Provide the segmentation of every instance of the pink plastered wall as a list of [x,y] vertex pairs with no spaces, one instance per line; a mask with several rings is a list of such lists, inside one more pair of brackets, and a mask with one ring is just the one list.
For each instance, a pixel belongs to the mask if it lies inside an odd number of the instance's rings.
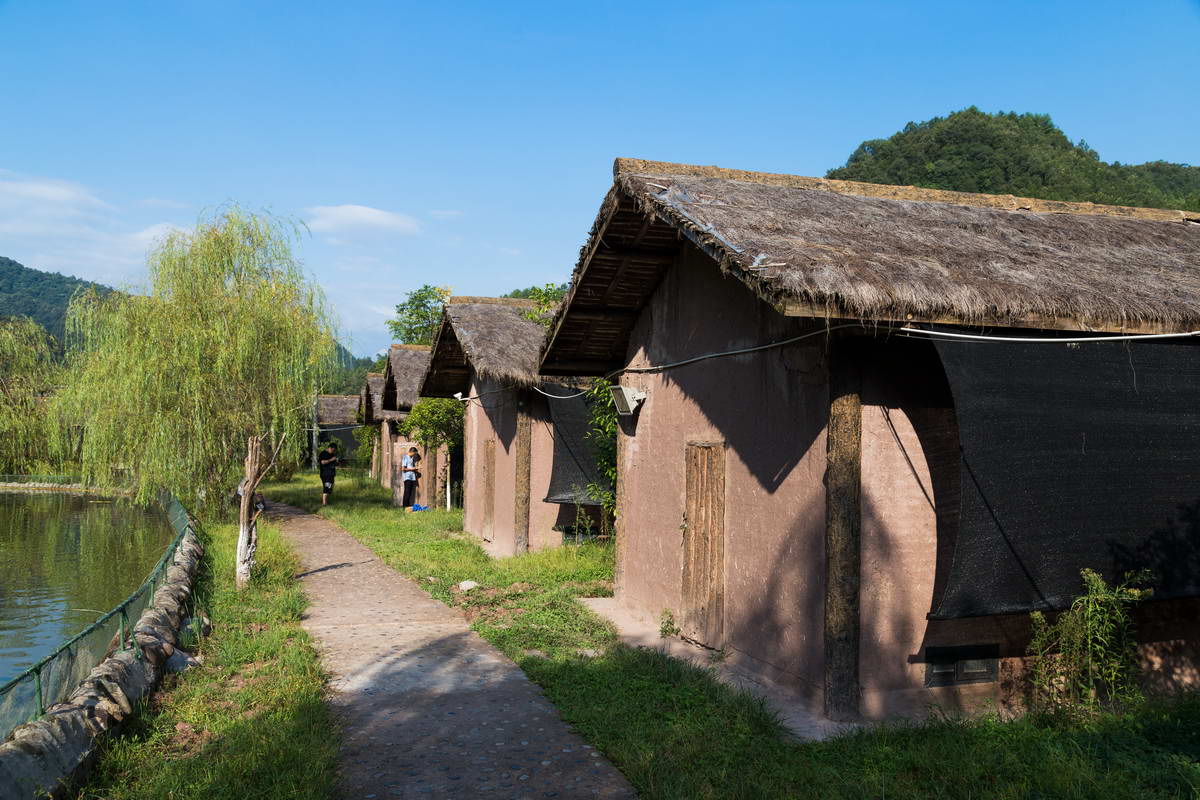
[[[624,375],[620,381],[649,394],[634,420],[623,420],[620,447],[618,601],[636,614],[656,620],[665,609],[679,617],[682,579],[682,525],[685,499],[684,460],[688,441],[724,441],[726,450],[725,541],[725,641],[705,644],[726,648],[729,658],[761,675],[814,697],[819,696],[823,672],[824,512],[825,423],[828,395],[822,337],[813,345],[800,344],[759,353],[702,362],[659,373]],[[631,366],[662,364],[706,353],[760,344],[802,333],[802,323],[782,317],[750,294],[739,282],[721,275],[711,260],[688,247],[654,293],[633,331],[629,354]]]
[[[515,499],[517,482],[516,433],[517,403],[528,402],[532,416],[530,452],[530,498],[529,549],[534,550],[561,544],[561,534],[553,529],[562,514],[562,506],[544,502],[549,486],[553,455],[553,435],[546,401],[531,396],[532,392],[508,388],[497,382],[475,377],[471,384],[471,395],[480,398],[467,406],[464,423],[464,526],[466,531],[480,538],[491,555],[501,557],[516,555]],[[484,525],[484,474],[483,467],[485,444],[489,439],[495,441],[494,520],[489,537]]]

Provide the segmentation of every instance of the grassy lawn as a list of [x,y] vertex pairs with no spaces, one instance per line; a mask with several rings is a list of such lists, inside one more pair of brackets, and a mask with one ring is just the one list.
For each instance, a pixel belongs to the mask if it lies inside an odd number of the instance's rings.
[[333,789],[338,738],[323,701],[324,678],[311,642],[298,623],[306,601],[294,577],[298,563],[274,526],[260,527],[259,566],[251,588],[239,596],[233,588],[236,527],[220,526],[207,530],[205,566],[197,584],[196,603],[211,619],[215,628],[199,648],[203,665],[178,676],[168,676],[153,699],[143,704],[126,734],[108,743],[89,782],[77,792],[78,799],[189,798],[329,798]]
[[[717,682],[708,672],[650,651],[621,647],[609,626],[573,599],[611,593],[612,549],[595,545],[566,547],[503,560],[491,560],[461,532],[461,514],[436,511],[405,515],[390,506],[390,493],[365,480],[347,476],[339,482],[334,504],[320,510],[317,478],[303,474],[290,483],[264,487],[269,498],[315,511],[344,527],[395,569],[421,583],[433,596],[463,609],[478,632],[516,661],[558,707],[563,717],[622,770],[644,798],[1127,798],[1192,798],[1200,792],[1200,699],[1192,697],[1164,705],[1148,704],[1127,715],[1101,717],[1085,725],[1043,721],[949,720],[882,726],[822,743],[793,742],[760,700]],[[482,586],[466,594],[450,591],[456,583],[471,578]]]

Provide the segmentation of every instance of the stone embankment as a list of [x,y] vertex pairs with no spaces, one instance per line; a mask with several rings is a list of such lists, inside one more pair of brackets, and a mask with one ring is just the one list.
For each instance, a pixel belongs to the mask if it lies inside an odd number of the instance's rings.
[[152,691],[164,671],[189,657],[177,647],[177,634],[187,614],[187,607],[204,550],[190,525],[178,546],[172,565],[166,570],[164,582],[131,630],[132,648],[116,652],[96,666],[66,700],[49,708],[41,718],[16,728],[0,748],[0,800],[22,800],[49,795],[58,796],[90,766],[100,737],[112,732],[131,715],[138,700]]

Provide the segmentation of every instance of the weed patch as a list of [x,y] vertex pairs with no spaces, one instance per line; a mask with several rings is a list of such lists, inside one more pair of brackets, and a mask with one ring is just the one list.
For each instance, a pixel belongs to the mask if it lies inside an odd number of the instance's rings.
[[213,634],[199,641],[202,665],[178,676],[167,676],[157,694],[143,704],[126,734],[107,743],[90,781],[77,792],[78,800],[133,800],[203,798],[328,798],[333,790],[338,739],[323,700],[324,682],[315,651],[298,621],[306,602],[294,578],[299,564],[282,541],[276,526],[260,525],[259,564],[250,588],[239,596],[233,587],[236,529],[232,526],[213,527],[206,540],[205,568],[197,586],[197,604],[213,619]]

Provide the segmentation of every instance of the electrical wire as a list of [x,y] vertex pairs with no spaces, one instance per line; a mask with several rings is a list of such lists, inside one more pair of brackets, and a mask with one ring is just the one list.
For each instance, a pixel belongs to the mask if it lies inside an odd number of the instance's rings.
[[1106,336],[1050,338],[1042,337],[1011,337],[969,334],[931,329],[904,327],[897,330],[902,334],[918,334],[976,341],[1034,343],[1075,343],[1136,341],[1150,339],[1184,338],[1200,336],[1200,331],[1158,334],[1143,334]]
[[[1200,337],[1200,331],[1176,333],[1053,338],[1031,337],[1011,337],[969,334],[905,326],[896,331],[903,335],[923,335],[975,341],[1066,344],[1071,343],[1137,341],[1141,340]],[[623,373],[640,374],[659,372],[711,359],[752,353],[783,346],[845,328],[862,327],[854,322],[828,327],[786,339],[761,345],[705,354],[675,362],[644,367],[626,366],[605,374],[604,379],[610,379]],[[534,384],[533,390],[551,399],[571,399],[587,394],[587,390],[564,396],[552,394]],[[465,402],[493,392],[485,392],[475,396],[459,398]],[[507,391],[509,387],[495,391]]]
[[676,362],[646,367],[624,367],[603,376],[609,378],[622,373],[647,373],[665,370],[709,359],[744,354],[783,346],[796,342],[842,329],[862,326],[858,324],[842,324],[832,326],[787,339],[751,347],[706,354]]
[[588,393],[589,390],[585,390],[565,396],[552,394],[545,391],[535,384],[532,388],[539,393],[549,398],[556,399],[571,399],[582,396]]

